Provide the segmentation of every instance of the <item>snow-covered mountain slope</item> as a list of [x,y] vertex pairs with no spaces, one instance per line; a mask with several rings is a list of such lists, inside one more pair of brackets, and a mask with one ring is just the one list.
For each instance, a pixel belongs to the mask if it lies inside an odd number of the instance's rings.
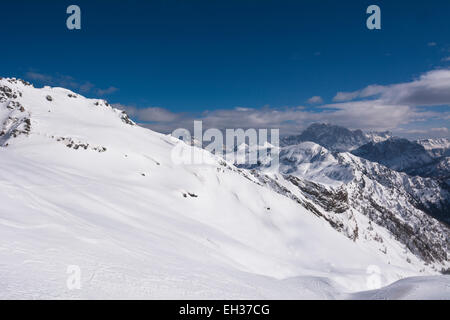
[[280,173],[287,175],[291,175],[309,180],[314,182],[332,186],[340,186],[344,183],[350,182],[354,177],[352,168],[344,163],[340,163],[332,152],[321,146],[312,142],[304,142],[297,145],[290,146],[281,149],[279,153],[280,161]]
[[[211,299],[236,298],[315,298],[322,299],[343,298],[350,292],[367,290],[367,269],[372,266],[379,267],[381,285],[387,285],[404,277],[438,274],[441,268],[448,268],[448,261],[439,261],[437,254],[448,231],[434,221],[434,231],[428,229],[429,221],[415,212],[400,215],[392,213],[409,230],[412,243],[420,242],[430,246],[430,259],[412,251],[386,227],[369,221],[370,215],[351,210],[335,217],[350,225],[355,222],[360,229],[373,228],[351,240],[345,230],[338,231],[328,221],[332,214],[311,201],[309,194],[282,177],[277,179],[239,169],[203,150],[189,146],[176,139],[137,126],[122,112],[113,108],[105,101],[86,98],[62,88],[37,88],[16,79],[0,79],[0,283],[0,298],[131,298]],[[196,165],[178,163],[173,149],[201,153],[205,162]],[[67,286],[67,267],[74,265],[81,269],[81,290],[70,290]],[[372,191],[381,196],[375,184]]]
[[328,149],[328,150],[341,152],[346,151],[350,151],[370,142],[381,142],[393,136],[390,132],[373,132],[365,133],[361,130],[350,130],[344,127],[328,124],[320,124],[316,123],[311,125],[299,135],[293,136],[283,137],[281,141],[282,146],[296,145],[302,142],[314,142]]
[[[307,142],[299,145],[282,148],[280,152],[280,172],[283,177],[277,177],[277,181],[288,180],[282,185],[292,192],[299,190],[302,196],[312,203],[320,216],[324,217],[333,227],[354,239],[374,239],[382,244],[384,240],[371,231],[374,223],[385,229],[410,250],[426,261],[447,261],[449,228],[429,216],[434,215],[444,221],[449,222],[450,194],[434,180],[410,176],[397,172],[386,167],[357,157],[349,153],[333,153],[314,143]],[[265,173],[264,164],[258,170]],[[379,250],[386,251],[381,244]]]
[[405,139],[395,138],[391,138],[387,140],[377,143],[372,142],[362,146],[352,152],[353,154],[371,161],[377,162],[397,171],[404,172],[410,175],[415,175],[425,177],[430,177],[442,182],[450,179],[450,153],[447,139],[430,139],[413,142]]

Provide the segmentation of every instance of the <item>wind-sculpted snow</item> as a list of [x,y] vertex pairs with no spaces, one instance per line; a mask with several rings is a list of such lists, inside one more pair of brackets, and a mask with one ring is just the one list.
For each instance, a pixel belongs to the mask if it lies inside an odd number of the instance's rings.
[[[411,249],[387,227],[372,217],[377,214],[360,212],[364,199],[357,208],[353,197],[359,192],[346,188],[362,181],[349,178],[348,174],[361,175],[353,168],[344,175],[338,188],[301,180],[297,185],[282,175],[271,176],[238,168],[203,150],[189,146],[179,140],[137,126],[123,113],[102,100],[86,98],[63,88],[36,88],[20,80],[0,79],[0,123],[4,131],[0,151],[0,298],[95,298],[250,299],[254,298],[291,299],[305,298],[328,299],[347,298],[348,293],[368,290],[367,271],[375,265],[379,270],[380,285],[388,285],[405,277],[438,275],[441,268],[448,268],[448,262],[438,260],[445,230],[434,219],[426,220],[420,211],[397,212],[405,197],[395,203],[395,192],[387,203],[396,218],[411,226],[422,224],[418,230],[413,229]],[[202,153],[205,163],[194,165],[174,162],[174,147]],[[72,290],[67,286],[69,265],[81,269],[81,290]],[[381,189],[382,183],[370,182],[373,199],[381,202],[385,193],[394,189]],[[435,246],[428,257],[422,256],[413,239],[420,238],[426,245]],[[346,160],[330,156],[324,157],[333,163],[341,161],[344,168],[353,166],[351,156]],[[428,222],[436,228],[434,235]]]

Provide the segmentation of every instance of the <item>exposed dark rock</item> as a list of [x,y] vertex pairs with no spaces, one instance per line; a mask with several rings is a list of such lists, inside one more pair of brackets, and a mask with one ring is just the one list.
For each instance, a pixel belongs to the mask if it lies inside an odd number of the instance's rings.
[[121,116],[121,120],[125,123],[129,125],[130,125],[134,126],[135,124],[129,117],[124,110],[123,112],[122,110]]
[[106,147],[99,146],[95,146],[95,147],[89,145],[89,143],[75,142],[72,138],[60,137],[56,137],[52,136],[51,138],[56,140],[57,142],[61,142],[69,148],[76,150],[82,149],[84,150],[88,150],[88,149],[101,153],[108,151]]

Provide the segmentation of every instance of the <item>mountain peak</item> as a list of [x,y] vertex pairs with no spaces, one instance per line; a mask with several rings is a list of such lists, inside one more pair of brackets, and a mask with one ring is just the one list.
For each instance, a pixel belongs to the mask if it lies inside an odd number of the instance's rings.
[[[36,88],[31,84],[20,79],[12,78],[0,78],[0,145],[5,146],[10,145],[13,138],[20,138],[31,134],[52,139],[59,142],[63,142],[67,145],[84,145],[91,141],[99,140],[102,130],[106,127],[113,129],[123,125],[134,125],[125,112],[112,107],[106,100],[98,99],[88,99],[70,90],[62,88],[53,88],[48,86],[41,88]],[[23,139],[14,139],[14,143]],[[100,142],[96,141],[97,148]]]

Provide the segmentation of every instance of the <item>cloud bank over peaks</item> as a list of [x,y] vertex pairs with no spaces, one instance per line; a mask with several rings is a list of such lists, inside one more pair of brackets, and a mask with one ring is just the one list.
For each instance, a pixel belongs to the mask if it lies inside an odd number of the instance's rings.
[[420,106],[427,106],[450,105],[450,69],[441,69],[427,72],[414,81],[384,86],[380,85],[372,85],[360,90],[352,92],[338,92],[332,101],[336,102],[349,101],[357,99],[373,97],[377,96],[382,102],[397,105]]
[[312,106],[278,107],[265,106],[252,108],[239,106],[231,109],[207,110],[198,113],[176,112],[160,107],[139,108],[130,106],[116,105],[120,109],[126,110],[132,118],[143,125],[160,132],[169,133],[178,128],[184,128],[191,129],[194,120],[202,120],[204,128],[217,128],[221,129],[232,128],[279,128],[282,135],[297,134],[311,124],[316,122],[336,124],[352,129],[374,130],[379,131],[389,130],[398,135],[409,138],[434,137],[449,137],[450,101],[450,69],[428,71],[415,80],[408,82],[389,85],[382,85],[374,84],[353,92],[338,92],[331,103],[325,104],[321,96],[312,96],[307,102]]

